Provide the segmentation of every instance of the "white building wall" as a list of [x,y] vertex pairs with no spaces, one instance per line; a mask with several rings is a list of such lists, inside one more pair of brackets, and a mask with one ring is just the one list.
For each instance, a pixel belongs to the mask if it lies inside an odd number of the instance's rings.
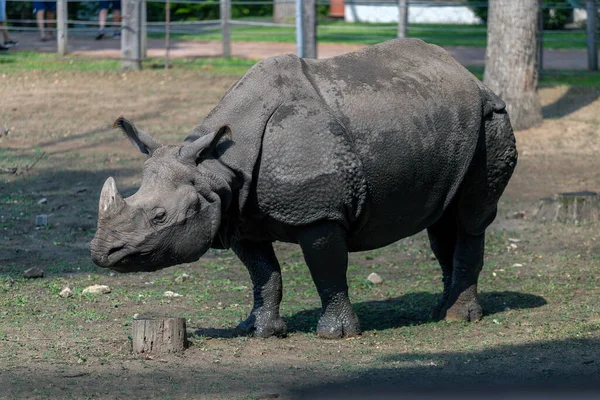
[[[466,24],[478,24],[483,22],[467,7],[435,7],[409,6],[408,18],[410,23],[443,23]],[[375,22],[386,23],[398,21],[398,7],[394,5],[366,5],[350,4],[346,3],[345,8],[345,22]]]

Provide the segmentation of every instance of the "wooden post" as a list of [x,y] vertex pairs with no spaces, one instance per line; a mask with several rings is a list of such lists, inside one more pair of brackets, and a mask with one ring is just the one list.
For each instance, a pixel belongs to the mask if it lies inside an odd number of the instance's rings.
[[534,214],[534,218],[541,221],[573,222],[577,223],[588,222],[596,222],[600,221],[600,198],[597,193],[586,191],[578,192],[560,193],[551,197],[541,199],[537,209]]
[[141,26],[141,58],[146,60],[147,56],[147,0],[141,0],[141,22],[140,20]]
[[297,10],[296,20],[297,38],[297,56],[304,58],[317,58],[316,12],[316,0],[297,0]]
[[57,0],[56,8],[57,28],[57,33],[56,35],[58,56],[65,56],[68,52],[68,23],[67,0]]
[[185,318],[167,318],[163,319],[133,319],[132,328],[133,354],[142,354],[179,353],[184,351],[187,344],[186,329],[186,322]]
[[399,15],[398,25],[397,38],[408,38],[408,0],[398,0],[398,7]]
[[166,0],[165,7],[165,16],[166,20],[165,27],[165,44],[166,48],[165,59],[165,70],[168,70],[169,66],[170,38],[170,1]]
[[541,76],[543,68],[543,32],[544,28],[543,19],[543,11],[542,4],[540,3],[538,19],[538,39],[537,58],[538,76]]
[[598,68],[597,39],[597,5],[595,0],[587,0],[586,8],[587,10],[587,36],[588,58],[588,69],[595,72]]
[[140,0],[122,0],[122,12],[121,57],[121,70],[141,70],[141,50],[140,27],[141,13]]
[[220,0],[220,13],[222,36],[222,52],[224,58],[231,58],[231,27],[230,23],[231,17],[231,0]]

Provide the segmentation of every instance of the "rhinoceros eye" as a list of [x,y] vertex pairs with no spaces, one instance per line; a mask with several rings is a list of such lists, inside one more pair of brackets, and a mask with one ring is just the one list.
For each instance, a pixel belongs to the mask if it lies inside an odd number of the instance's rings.
[[154,215],[152,219],[153,223],[158,224],[159,224],[165,221],[166,217],[166,211],[162,208],[158,208],[154,210]]

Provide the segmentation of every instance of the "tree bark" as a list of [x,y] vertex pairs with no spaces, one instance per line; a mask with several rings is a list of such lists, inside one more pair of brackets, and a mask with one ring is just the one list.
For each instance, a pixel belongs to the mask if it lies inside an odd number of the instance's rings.
[[142,354],[179,353],[184,351],[187,343],[186,330],[186,322],[185,318],[167,318],[163,319],[134,319],[132,328],[133,354]]
[[488,42],[486,52],[486,67],[484,77],[484,83],[505,101],[513,129],[518,130],[525,129],[540,124],[542,120],[541,106],[537,90],[538,79],[536,54],[537,46],[539,0],[493,0],[489,2],[488,27]]

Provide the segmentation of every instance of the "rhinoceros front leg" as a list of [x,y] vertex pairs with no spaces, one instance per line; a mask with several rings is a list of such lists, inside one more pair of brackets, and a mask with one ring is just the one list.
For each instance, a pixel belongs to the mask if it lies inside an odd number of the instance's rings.
[[242,333],[259,337],[282,336],[286,334],[287,328],[285,323],[280,316],[279,309],[282,296],[282,285],[280,265],[275,255],[272,244],[268,242],[253,242],[245,240],[240,240],[232,243],[232,249],[248,269],[253,285],[254,306],[248,318],[239,324],[236,330]]
[[340,338],[345,336],[350,337],[360,334],[360,324],[357,316],[348,297],[348,288],[346,276],[348,257],[348,252],[345,232],[339,224],[331,222],[323,222],[302,230],[298,237],[298,241],[302,249],[305,259],[322,302],[322,315],[317,326],[317,335],[326,338]]

